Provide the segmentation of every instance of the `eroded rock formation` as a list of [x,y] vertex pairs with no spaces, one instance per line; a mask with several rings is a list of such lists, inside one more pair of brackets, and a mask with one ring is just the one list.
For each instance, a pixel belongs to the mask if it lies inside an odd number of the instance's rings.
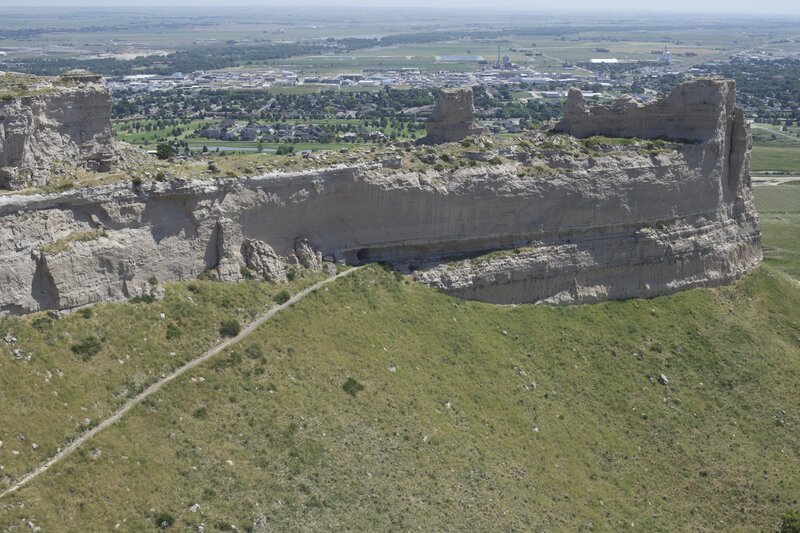
[[469,136],[483,133],[483,129],[477,126],[474,119],[475,114],[472,88],[442,88],[435,106],[426,124],[426,137],[421,141],[430,144],[435,144],[459,141]]
[[580,90],[573,88],[569,91],[562,119],[557,123],[554,129],[581,138],[597,135],[616,137],[635,137],[647,139],[667,139],[700,142],[724,142],[724,137],[730,134],[730,125],[734,118],[735,100],[735,85],[733,81],[717,79],[699,79],[692,82],[679,85],[665,98],[642,105],[629,96],[621,96],[610,106],[597,105],[591,106],[587,105]]
[[85,167],[91,170],[108,171],[117,157],[113,141],[113,134],[111,122],[111,101],[107,88],[100,77],[84,71],[76,71],[39,86],[28,94],[23,94],[0,101],[0,188],[21,188],[28,185],[43,185],[47,183],[54,163]]
[[[761,261],[760,234],[749,182],[749,128],[733,104],[733,82],[702,82],[680,85],[678,94],[707,93],[707,107],[691,108],[713,126],[693,120],[685,133],[672,126],[676,138],[696,138],[691,143],[663,142],[657,150],[632,146],[624,151],[575,153],[521,143],[505,155],[502,163],[419,171],[387,168],[377,163],[264,175],[248,179],[152,182],[135,191],[125,184],[46,195],[0,196],[0,312],[23,313],[48,308],[66,309],[100,301],[130,298],[153,276],[162,281],[191,278],[208,269],[218,269],[222,279],[239,279],[243,265],[268,278],[289,257],[315,268],[320,257],[353,264],[385,260],[416,274],[419,280],[458,296],[499,303],[539,302],[572,303],[666,294],[687,288],[718,285],[734,281]],[[627,106],[635,124],[642,120],[640,107]],[[594,133],[623,134],[623,130],[591,128]],[[564,143],[581,144],[572,137],[563,137]],[[608,111],[585,109],[589,115]],[[660,138],[665,128],[653,129]]]

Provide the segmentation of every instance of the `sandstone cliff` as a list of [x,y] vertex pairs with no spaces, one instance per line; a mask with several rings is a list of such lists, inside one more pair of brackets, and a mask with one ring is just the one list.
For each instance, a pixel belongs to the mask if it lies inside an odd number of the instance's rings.
[[0,188],[21,188],[27,185],[44,185],[48,182],[52,164],[57,163],[86,167],[93,170],[109,170],[115,156],[111,118],[111,101],[107,88],[100,78],[89,73],[74,72],[53,80],[41,79],[29,94],[9,95],[0,101]]
[[483,129],[476,125],[474,118],[475,113],[472,88],[442,88],[434,108],[426,124],[426,137],[420,141],[424,143],[435,144],[459,141],[469,136],[484,133]]
[[[749,129],[732,103],[733,82],[700,83],[697,91],[716,87],[718,98],[707,101],[715,113],[702,113],[715,127],[693,124],[688,132],[709,131],[708,139],[689,143],[669,142],[654,150],[635,145],[614,151],[577,152],[578,140],[563,136],[565,149],[551,149],[552,141],[524,141],[502,157],[503,163],[420,171],[378,163],[364,163],[291,173],[274,173],[243,179],[178,181],[148,184],[136,192],[122,184],[48,195],[0,196],[0,312],[23,313],[49,308],[65,309],[105,300],[125,299],[148,290],[150,277],[163,281],[190,278],[214,268],[222,280],[238,280],[244,265],[266,277],[282,278],[282,261],[318,263],[318,257],[351,263],[385,260],[416,273],[419,280],[459,296],[500,303],[535,302],[572,303],[664,294],[687,288],[730,283],[761,261],[760,234],[749,182]],[[692,94],[693,83],[676,90]]]

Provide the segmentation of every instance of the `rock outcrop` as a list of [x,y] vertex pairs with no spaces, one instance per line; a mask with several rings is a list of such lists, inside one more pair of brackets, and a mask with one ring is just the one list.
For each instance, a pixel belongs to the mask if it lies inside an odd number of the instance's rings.
[[118,155],[114,147],[111,120],[111,100],[107,88],[100,77],[84,71],[74,71],[59,78],[50,80],[42,79],[33,91],[0,100],[0,188],[20,188],[30,185],[40,186],[47,183],[54,163],[83,167],[97,171],[109,171]]
[[475,112],[473,100],[473,93],[471,88],[442,88],[435,106],[426,124],[426,137],[422,139],[422,143],[435,144],[459,141],[469,136],[484,133],[483,129],[477,126],[474,118]]
[[555,131],[563,132],[581,138],[597,135],[616,137],[683,140],[696,142],[723,141],[726,134],[730,134],[730,123],[734,119],[735,99],[735,85],[733,81],[718,79],[700,79],[678,86],[664,98],[642,105],[627,95],[619,98],[610,106],[588,106],[580,90],[573,88],[569,91],[562,119],[555,126]]
[[[712,113],[699,106],[692,110],[713,124],[711,128],[692,119],[685,134],[672,127],[676,138],[696,138],[691,142],[652,142],[658,149],[634,146],[613,153],[562,151],[521,143],[499,163],[420,171],[386,169],[377,162],[240,179],[152,182],[135,191],[125,184],[73,190],[57,194],[0,196],[0,313],[24,313],[49,308],[66,309],[100,301],[130,298],[153,276],[160,281],[189,279],[208,269],[217,269],[222,279],[236,279],[243,265],[269,279],[280,279],[285,257],[315,268],[320,258],[354,264],[384,260],[415,274],[420,281],[458,296],[499,303],[544,302],[563,304],[665,294],[692,287],[731,283],[761,261],[760,231],[753,205],[749,176],[749,128],[733,103],[733,82],[701,82],[676,88],[683,95],[716,87],[707,101]],[[627,106],[638,122],[641,107]],[[573,137],[560,136],[563,142],[580,145]],[[654,128],[660,138],[665,129]]]
[[245,239],[242,245],[242,256],[247,267],[256,273],[265,280],[275,282],[283,282],[287,281],[286,269],[281,258],[275,252],[273,248],[264,242],[256,239]]

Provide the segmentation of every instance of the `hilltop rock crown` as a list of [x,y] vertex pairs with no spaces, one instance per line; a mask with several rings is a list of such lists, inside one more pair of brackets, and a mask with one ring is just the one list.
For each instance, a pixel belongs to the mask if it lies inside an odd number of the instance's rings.
[[[49,194],[0,196],[0,313],[22,314],[44,309],[69,309],[101,301],[129,298],[149,291],[151,278],[164,281],[192,278],[210,269],[222,280],[235,281],[250,272],[278,281],[285,277],[284,264],[302,264],[318,269],[321,261],[355,264],[383,260],[452,295],[496,303],[544,302],[562,304],[662,295],[693,287],[706,287],[733,282],[761,261],[760,231],[749,178],[750,131],[735,101],[733,81],[701,80],[679,85],[668,97],[643,106],[627,99],[610,106],[588,107],[574,90],[559,128],[574,136],[527,132],[516,145],[496,139],[482,152],[454,143],[437,151],[476,161],[474,165],[409,166],[373,161],[230,179],[180,180],[150,183],[133,191],[127,183]],[[428,132],[464,135],[473,128],[467,91],[446,91]],[[576,139],[593,135],[677,139],[672,141],[633,140],[626,143]]]
[[[53,164],[58,163],[101,171],[108,171],[117,157],[114,146],[111,119],[111,101],[109,93],[101,77],[84,70],[76,70],[54,79],[37,79],[37,86],[28,91],[5,95],[0,102],[0,188],[20,188],[31,185],[44,185],[48,182]],[[0,76],[0,85],[5,77],[22,77],[12,72]]]
[[473,100],[473,93],[471,88],[442,88],[433,111],[426,124],[427,135],[423,141],[430,144],[435,144],[460,141],[468,136],[482,133],[484,130],[476,125],[474,119],[475,110]]
[[616,137],[635,137],[647,139],[657,138],[698,142],[709,141],[725,134],[727,125],[721,122],[735,117],[735,84],[734,80],[714,79],[699,79],[676,86],[666,97],[647,104],[641,104],[628,95],[620,97],[610,106],[597,105],[587,106],[580,89],[570,89],[562,118],[553,129],[581,138],[597,135]]

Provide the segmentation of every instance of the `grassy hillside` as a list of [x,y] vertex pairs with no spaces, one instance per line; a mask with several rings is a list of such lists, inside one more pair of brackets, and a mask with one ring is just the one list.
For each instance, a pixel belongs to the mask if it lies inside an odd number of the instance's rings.
[[[797,505],[800,492],[800,398],[797,394],[800,365],[800,291],[778,270],[763,267],[735,287],[690,291],[669,297],[563,308],[536,306],[502,307],[456,300],[373,267],[302,301],[223,356],[179,379],[85,449],[1,503],[0,523],[14,526],[30,520],[48,530],[145,530],[174,519],[173,529],[242,530],[264,525],[270,530],[361,530],[416,529],[529,530],[533,528],[614,530],[769,529],[777,526],[780,514]],[[663,372],[670,384],[651,380]]]
[[[76,453],[18,492],[0,500],[0,531],[30,530],[29,522],[45,531],[149,531],[161,524],[174,531],[245,531],[526,530],[667,531],[700,529],[726,531],[776,530],[783,512],[800,507],[800,288],[791,275],[800,273],[799,213],[770,210],[764,200],[776,195],[758,190],[768,262],[734,287],[689,291],[667,297],[561,308],[528,305],[505,307],[456,300],[374,265],[311,296],[264,325],[243,342],[173,382]],[[141,387],[219,340],[219,323],[234,316],[243,322],[272,302],[279,287],[257,282],[235,285],[200,282],[171,285],[162,303],[105,304],[51,323],[38,316],[2,320],[0,329],[17,335],[24,358],[15,360],[8,346],[0,347],[0,487],[28,471],[81,431],[84,417],[95,423]],[[85,343],[87,335],[102,339],[100,351],[86,359],[70,347]],[[314,280],[303,276],[289,288],[292,293]],[[182,333],[167,338],[173,322]]]
[[[285,287],[254,281],[238,284],[223,284],[204,280],[168,284],[165,299],[153,302],[135,302],[97,305],[53,321],[45,312],[23,317],[8,317],[0,321],[0,439],[0,490],[11,480],[17,479],[53,455],[62,447],[112,413],[122,404],[162,376],[219,343],[221,322],[232,319],[245,323],[275,303],[273,296],[282,290],[294,293],[322,277],[299,269],[298,277]],[[14,345],[8,345],[1,339],[8,334],[18,339]]]

